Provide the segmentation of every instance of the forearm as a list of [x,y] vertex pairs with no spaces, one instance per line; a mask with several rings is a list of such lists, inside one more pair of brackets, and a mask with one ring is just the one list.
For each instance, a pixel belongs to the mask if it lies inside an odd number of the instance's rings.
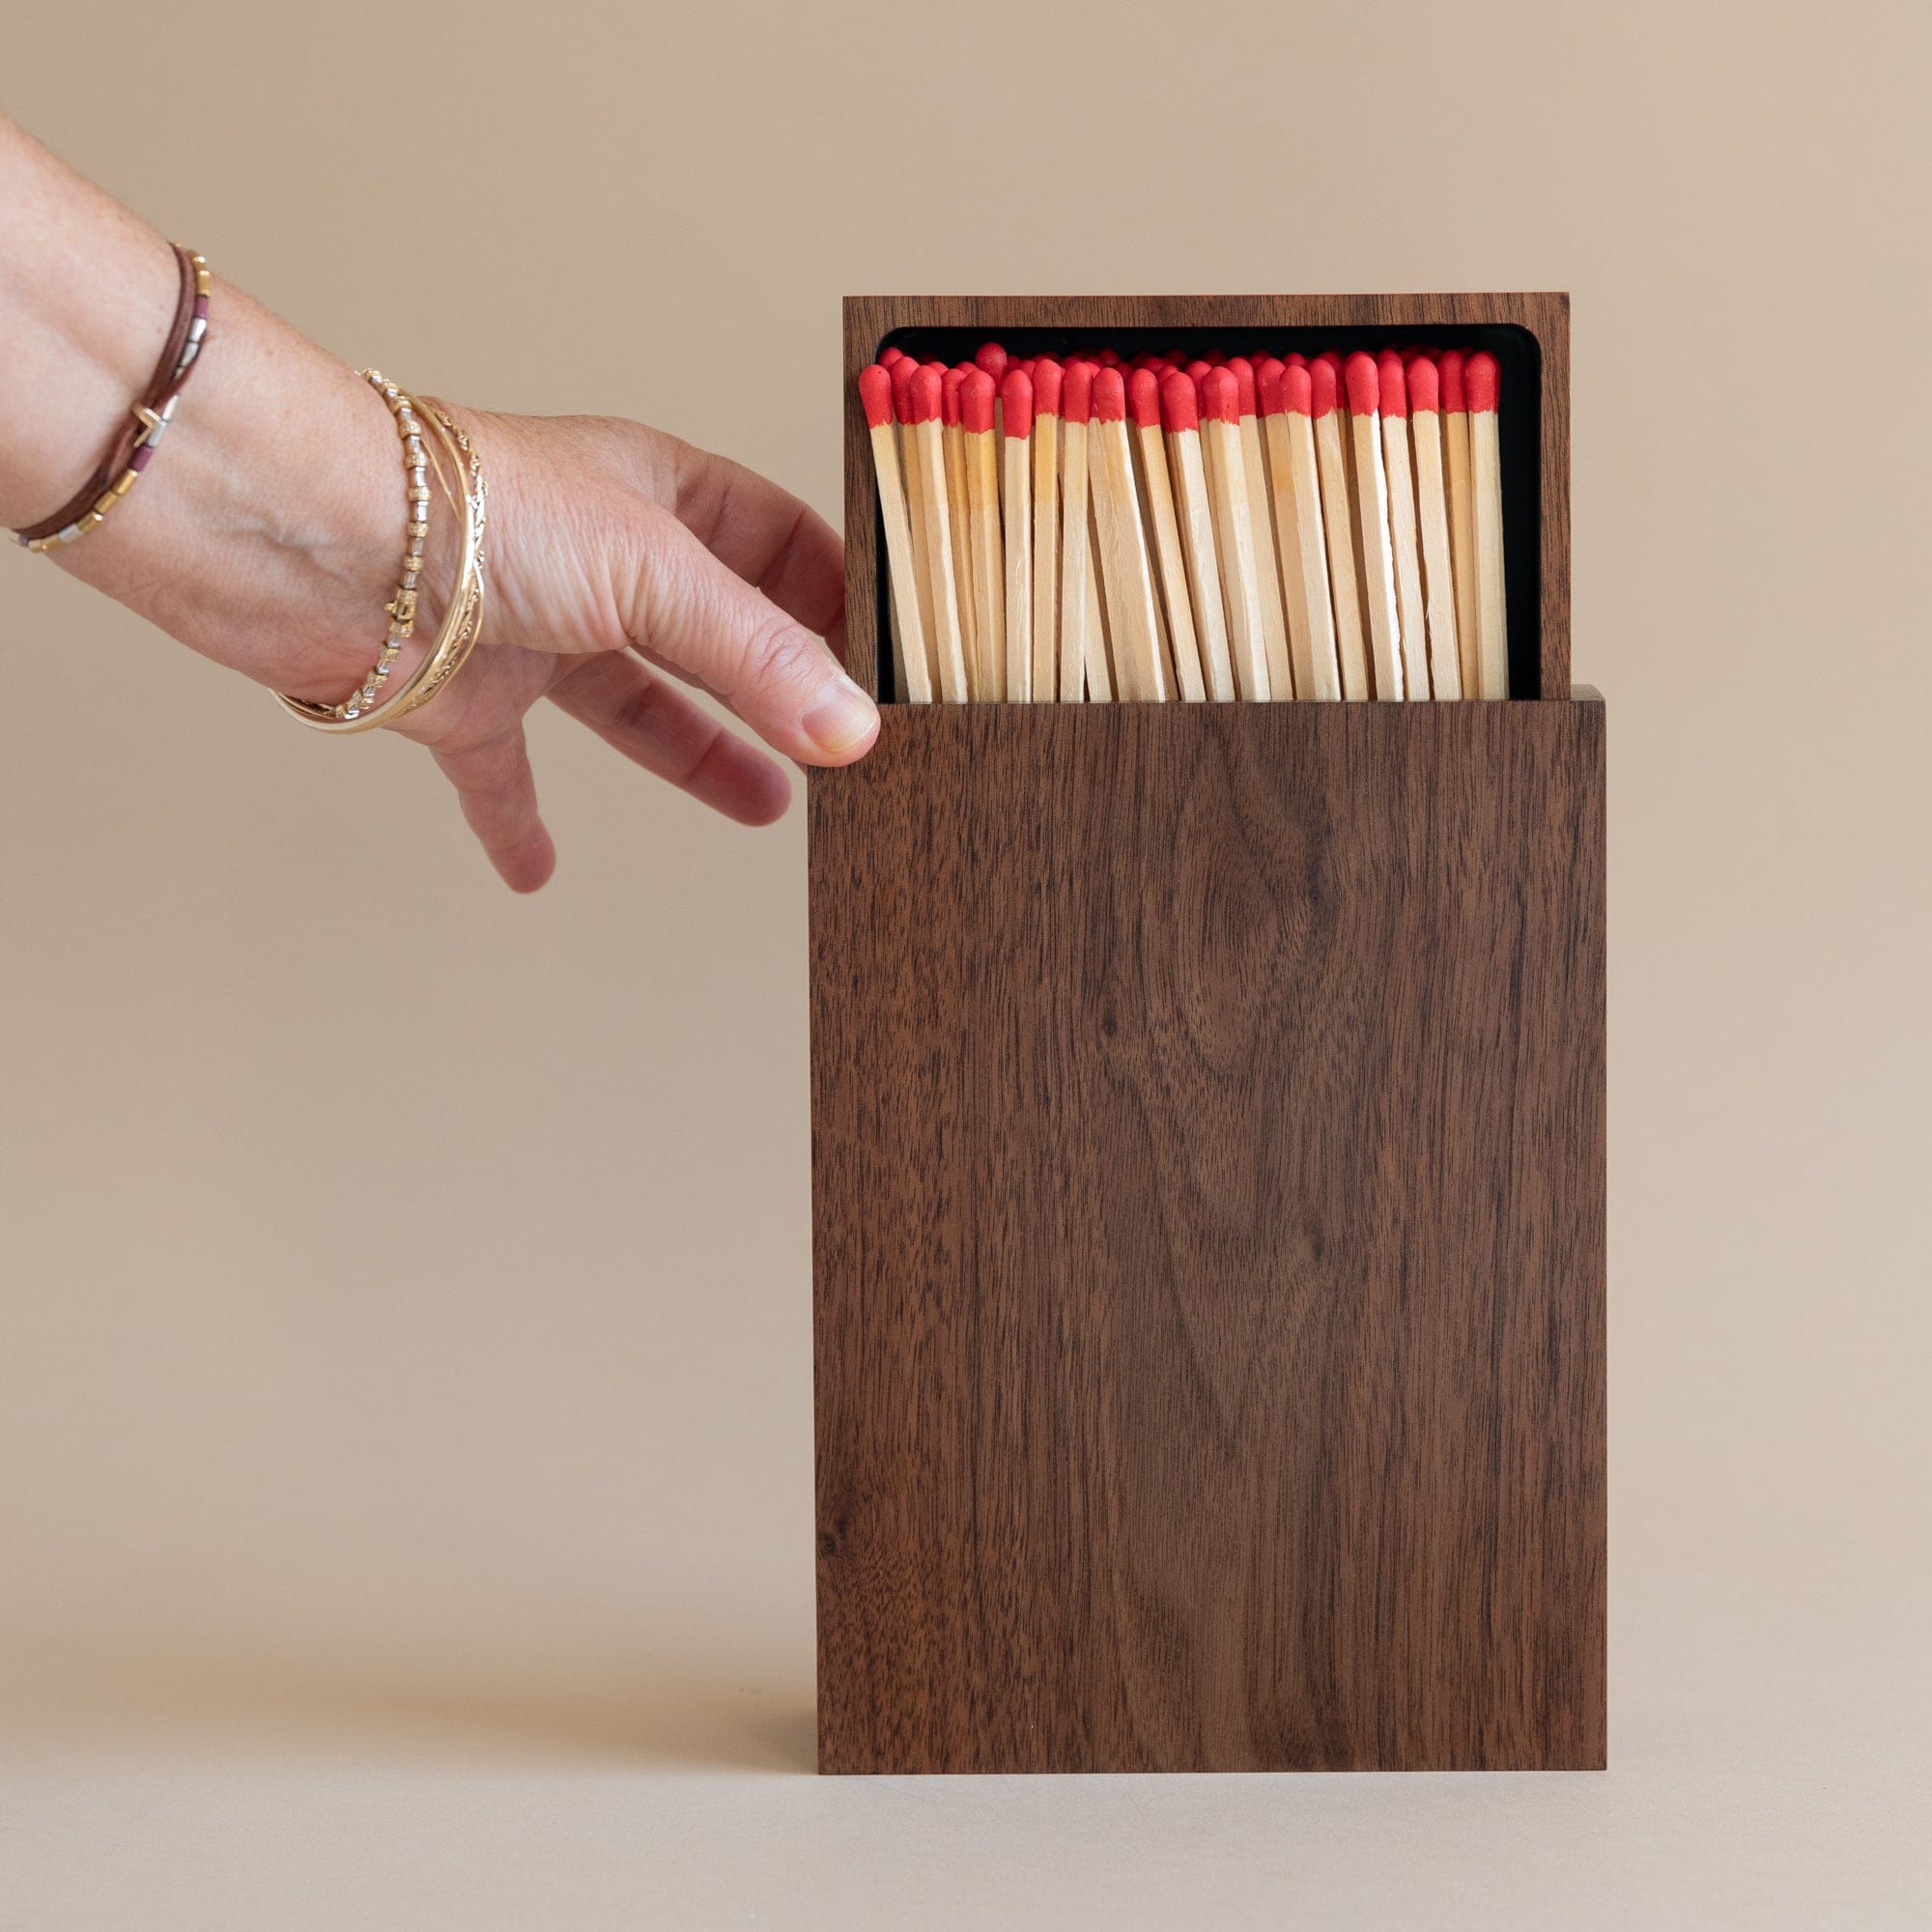
[[[355,373],[227,284],[216,282],[210,336],[163,445],[117,512],[84,539],[47,554],[63,568],[127,604],[194,648],[270,686],[331,701],[359,680],[376,652],[402,546],[401,470],[393,429],[384,405]],[[54,511],[84,482],[155,368],[174,307],[178,273],[166,241],[0,119],[0,526],[22,527]]]

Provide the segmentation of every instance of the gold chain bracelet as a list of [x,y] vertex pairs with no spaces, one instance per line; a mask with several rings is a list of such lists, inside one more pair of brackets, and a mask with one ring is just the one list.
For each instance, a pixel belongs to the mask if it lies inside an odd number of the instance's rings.
[[[391,406],[404,438],[410,479],[408,539],[403,581],[391,605],[392,632],[375,671],[350,699],[332,706],[277,694],[283,708],[313,728],[341,735],[392,724],[429,701],[461,668],[480,636],[483,615],[486,494],[480,459],[471,440],[442,404],[418,400],[371,370],[364,373]],[[393,695],[382,696],[399,641],[412,630],[422,541],[427,529],[429,503],[419,431],[412,443],[409,429],[419,419],[429,427],[457,479],[463,533],[457,578],[450,603],[428,653]],[[450,494],[440,461],[434,464],[446,497]]]

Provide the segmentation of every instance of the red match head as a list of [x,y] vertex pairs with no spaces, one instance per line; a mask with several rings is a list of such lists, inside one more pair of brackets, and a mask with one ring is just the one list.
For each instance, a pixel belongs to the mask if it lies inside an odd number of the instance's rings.
[[1464,385],[1464,358],[1461,351],[1450,350],[1442,355],[1437,364],[1440,385],[1441,408],[1445,413],[1458,413],[1466,412]]
[[1137,371],[1149,370],[1159,365],[1162,359],[1155,351],[1143,351],[1133,358],[1130,366]]
[[1087,423],[1091,417],[1093,387],[1095,365],[1084,358],[1075,357],[1065,365],[1062,392],[1062,412],[1064,420],[1070,425]]
[[1009,359],[1008,354],[1002,345],[996,342],[988,342],[981,345],[976,353],[974,359],[976,366],[986,373],[996,385],[1003,378]]
[[1233,374],[1236,383],[1238,414],[1244,417],[1254,416],[1257,407],[1257,385],[1253,364],[1247,357],[1232,356],[1223,366]]
[[895,345],[890,345],[879,352],[878,360],[890,370],[900,360],[905,359],[905,353]]
[[1225,367],[1209,370],[1202,384],[1202,405],[1204,413],[1225,423],[1237,425],[1240,414],[1239,385],[1233,371]]
[[913,381],[919,370],[919,364],[909,356],[902,357],[891,367],[891,380],[895,416],[901,424],[908,424],[915,419],[912,411],[912,392]]
[[1393,351],[1384,351],[1377,359],[1379,382],[1379,407],[1383,417],[1405,418],[1409,412],[1403,356]]
[[893,380],[891,370],[882,363],[874,363],[862,370],[858,379],[858,390],[868,428],[880,428],[891,422],[893,417]]
[[943,380],[940,371],[932,364],[919,366],[913,375],[910,384],[910,422],[928,423],[941,420],[943,412]]
[[1094,353],[1091,359],[1100,368],[1121,366],[1122,358],[1117,350],[1110,347],[1102,347]]
[[1307,416],[1313,413],[1311,371],[1307,363],[1297,355],[1285,363],[1282,378],[1282,391],[1284,408],[1288,412]]
[[941,418],[946,427],[955,426],[961,422],[961,390],[965,378],[964,368],[956,366],[946,370],[941,380],[941,394],[942,398]]
[[1344,378],[1350,410],[1353,414],[1370,415],[1378,410],[1379,379],[1376,359],[1364,352],[1355,352],[1350,355],[1344,367]]
[[1306,358],[1297,352],[1290,352],[1283,359],[1285,368],[1304,368],[1308,365]]
[[1126,406],[1125,384],[1120,367],[1116,364],[1101,366],[1094,380],[1092,404],[1094,420],[1111,423],[1124,421]]
[[1258,411],[1264,416],[1280,414],[1283,411],[1282,388],[1284,365],[1280,359],[1269,354],[1254,359],[1253,366]]
[[1338,372],[1335,358],[1327,354],[1315,358],[1306,371],[1310,385],[1310,414],[1318,419],[1335,412],[1338,398]]
[[1034,411],[1034,382],[1025,367],[1009,363],[1001,384],[1002,412],[1004,433],[1009,438],[1026,439],[1031,435]]
[[1129,413],[1137,429],[1159,428],[1161,423],[1160,395],[1161,378],[1153,368],[1143,366],[1134,369],[1126,381],[1126,397]]
[[978,434],[990,434],[993,426],[995,387],[992,377],[982,369],[976,368],[962,380],[959,389],[961,420],[966,432]]
[[1199,409],[1196,385],[1183,370],[1171,370],[1160,382],[1160,402],[1163,425],[1168,432],[1199,431]]
[[1342,360],[1339,355],[1332,351],[1323,351],[1311,360],[1311,370],[1325,366],[1331,371],[1333,380],[1334,407],[1346,407],[1346,393],[1343,377]]
[[1204,358],[1195,358],[1184,365],[1184,373],[1195,383],[1197,389],[1215,365]]
[[1428,345],[1416,345],[1403,351],[1406,364],[1420,360],[1427,360],[1433,364],[1437,361],[1441,352],[1435,347]]
[[1467,406],[1471,413],[1495,412],[1497,408],[1499,384],[1499,369],[1494,357],[1487,352],[1478,352],[1467,358],[1464,371]]
[[1436,412],[1439,409],[1439,374],[1435,361],[1419,355],[1406,370],[1406,387],[1410,411],[1414,413]]
[[1061,411],[1063,395],[1064,371],[1060,362],[1051,356],[1037,357],[1033,371],[1035,415],[1058,416]]

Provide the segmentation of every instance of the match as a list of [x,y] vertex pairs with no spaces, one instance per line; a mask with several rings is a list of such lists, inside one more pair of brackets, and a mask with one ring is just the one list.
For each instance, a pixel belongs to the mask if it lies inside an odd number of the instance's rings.
[[1478,634],[1477,658],[1480,696],[1487,699],[1507,698],[1509,685],[1499,436],[1499,369],[1494,357],[1485,351],[1468,357],[1465,368]]
[[895,668],[898,687],[909,702],[929,703],[933,696],[929,658],[920,606],[906,497],[901,478],[895,421],[892,372],[884,363],[874,363],[860,374],[859,390],[868,429],[887,548],[888,576],[894,617],[893,635],[897,655]]
[[1001,382],[1002,497],[1006,573],[1005,637],[1006,656],[1006,697],[1011,701],[1029,702],[1033,696],[1034,650],[1032,637],[1034,599],[1032,577],[1032,477],[1033,381],[1025,369],[1009,364]]
[[1236,681],[1242,698],[1253,702],[1268,699],[1271,691],[1264,639],[1260,590],[1240,434],[1237,383],[1234,373],[1224,366],[1208,368],[1200,383],[1202,437],[1205,442],[1209,490],[1229,613],[1229,629]]
[[1105,586],[1113,665],[1120,698],[1126,701],[1161,700],[1167,697],[1151,561],[1137,490],[1127,426],[1125,385],[1119,366],[1102,366],[1094,382],[1092,421],[1089,432],[1090,481],[1098,538],[1098,562]]
[[1389,525],[1387,481],[1379,434],[1379,378],[1375,359],[1361,351],[1350,355],[1344,369],[1354,460],[1353,472],[1358,552],[1361,562],[1376,698],[1382,700],[1400,699],[1404,694],[1400,628]]
[[1388,521],[1399,622],[1405,696],[1412,699],[1428,699],[1431,690],[1410,438],[1408,396],[1403,358],[1395,351],[1384,351],[1377,359],[1382,450],[1387,490]]
[[1435,361],[1418,354],[1406,368],[1416,486],[1417,513],[1424,582],[1431,687],[1436,700],[1456,700],[1463,696],[1458,645],[1455,590],[1444,470],[1439,396],[1439,372]]

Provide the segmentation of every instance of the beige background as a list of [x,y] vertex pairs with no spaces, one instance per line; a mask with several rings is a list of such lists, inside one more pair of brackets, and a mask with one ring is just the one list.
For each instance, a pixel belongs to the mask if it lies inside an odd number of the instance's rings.
[[7,724],[0,807],[0,1927],[1263,1926],[1911,1925],[1929,1915],[1925,1350],[1927,654],[1922,553],[1926,8],[1708,5],[878,9],[803,6],[95,4],[58,17],[11,0],[0,105],[341,355],[498,408],[629,412],[737,453],[837,512],[838,297],[846,292],[1566,287],[1576,294],[1576,666],[1609,696],[1612,734],[1613,1769],[1605,1777],[840,1782],[810,1779],[810,1359],[802,823],[746,834],[654,786],[558,717],[534,733],[561,875],[531,903],[497,886],[422,754],[397,742],[330,744],[40,562],[0,554]]

